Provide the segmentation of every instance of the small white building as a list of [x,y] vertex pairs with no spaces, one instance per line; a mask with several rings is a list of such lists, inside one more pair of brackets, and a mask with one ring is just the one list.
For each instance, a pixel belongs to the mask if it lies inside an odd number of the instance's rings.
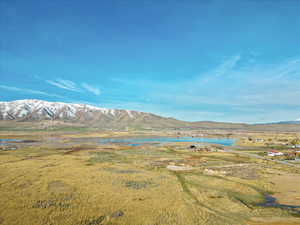
[[256,141],[254,142],[264,142],[264,139],[258,138],[254,140]]
[[271,157],[276,156],[280,156],[285,155],[281,152],[275,151],[276,150],[272,150],[268,152],[267,155]]

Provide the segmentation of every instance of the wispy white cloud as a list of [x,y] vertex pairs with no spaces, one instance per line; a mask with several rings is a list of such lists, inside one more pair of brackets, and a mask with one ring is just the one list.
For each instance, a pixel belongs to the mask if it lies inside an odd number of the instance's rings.
[[0,84],[0,88],[4,90],[10,91],[14,91],[24,93],[40,95],[51,97],[55,97],[62,98],[64,97],[56,94],[53,94],[37,90],[21,88],[11,86],[1,85]]
[[[237,62],[243,59],[239,56],[233,58],[217,67],[210,72],[200,76],[184,84],[183,87],[188,87],[186,92],[184,89],[178,90],[178,99],[185,103],[189,102],[193,104],[199,104],[203,103],[208,104],[224,104],[232,106],[275,105],[291,105],[300,106],[298,99],[300,98],[300,60],[294,59],[279,63],[270,65],[260,65],[244,67],[238,67]],[[162,94],[168,96],[172,96],[172,92]]]
[[217,77],[225,75],[236,66],[239,61],[241,60],[241,56],[240,55],[236,55],[234,56],[224,60],[221,65],[220,65],[211,72],[211,76]]
[[54,80],[46,80],[46,82],[50,84],[59,88],[65,89],[70,91],[81,92],[81,89],[77,87],[76,83],[73,82],[73,81],[61,79],[58,79]]
[[94,94],[95,95],[99,95],[101,94],[101,90],[99,88],[91,86],[91,85],[86,83],[82,83],[82,87],[88,91]]
[[[239,55],[227,58],[217,66],[194,77],[189,76],[189,79],[178,81],[173,81],[160,83],[146,80],[130,80],[130,83],[122,80],[113,80],[116,82],[121,82],[125,85],[129,85],[143,93],[150,103],[161,105],[161,111],[166,111],[172,108],[173,114],[177,112],[188,120],[200,120],[207,118],[211,118],[209,114],[216,116],[214,120],[235,121],[267,121],[286,120],[299,118],[300,110],[300,59],[296,58],[270,64],[260,63],[256,56],[246,57]],[[199,115],[199,119],[195,118]]]
[[87,83],[82,83],[81,85],[70,80],[63,79],[57,78],[59,79],[51,80],[46,80],[47,83],[56,87],[67,90],[77,92],[82,92],[87,91],[95,95],[99,95],[101,94],[101,90],[97,87],[91,85]]

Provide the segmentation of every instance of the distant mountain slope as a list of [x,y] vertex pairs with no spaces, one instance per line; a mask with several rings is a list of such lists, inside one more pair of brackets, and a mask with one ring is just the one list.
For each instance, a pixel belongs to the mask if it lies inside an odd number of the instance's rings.
[[[164,128],[201,129],[220,129],[236,131],[242,130],[253,131],[300,131],[300,121],[291,121],[275,123],[261,124],[230,123],[209,121],[191,122],[182,121],[171,118],[163,117],[150,113],[129,110],[101,108],[89,105],[57,102],[51,102],[39,100],[16,100],[18,101],[4,102],[0,102],[0,128],[11,127],[22,125],[30,124],[30,127],[38,127],[44,129],[45,127],[58,126],[62,127],[67,126],[93,127],[97,128],[112,129],[116,130],[129,128],[138,129],[160,129]],[[18,123],[20,122],[27,122],[25,123]]]
[[74,120],[89,120],[94,118],[96,114],[109,118],[118,118],[122,117],[135,118],[145,113],[135,111],[123,110],[101,108],[83,104],[76,104],[57,102],[52,102],[37,100],[16,100],[18,101],[6,102],[0,102],[0,119],[5,120],[20,120],[51,119]]
[[137,128],[158,127],[165,127],[184,126],[186,123],[172,118],[165,118],[154,114],[141,112],[137,111],[117,109],[111,109],[103,108],[82,104],[76,104],[57,102],[51,102],[39,100],[16,100],[18,101],[4,102],[0,102],[0,120],[9,120],[26,122],[33,121],[49,120],[52,121],[60,121],[85,124],[90,126],[112,128],[123,128],[128,126]]
[[294,121],[283,121],[272,123],[273,124],[300,124],[300,121],[298,120]]

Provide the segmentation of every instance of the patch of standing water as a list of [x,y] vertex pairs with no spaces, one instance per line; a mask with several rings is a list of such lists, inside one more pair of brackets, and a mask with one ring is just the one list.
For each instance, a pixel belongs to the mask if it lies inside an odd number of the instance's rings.
[[295,205],[291,205],[279,204],[276,200],[276,198],[270,195],[266,195],[265,197],[265,201],[262,203],[257,204],[257,206],[267,207],[271,207],[284,209],[288,209],[293,210],[293,212],[299,215],[300,215],[300,210],[299,212],[300,206],[299,204],[299,206]]
[[181,137],[176,138],[168,137],[157,137],[155,138],[126,138],[122,139],[114,138],[105,138],[100,140],[100,143],[107,143],[126,144],[132,146],[138,146],[144,144],[155,144],[166,143],[187,142],[193,142],[193,143],[197,142],[202,143],[219,144],[227,146],[230,146],[234,144],[234,139],[227,139],[223,138],[221,139],[211,138]]
[[11,145],[12,143],[21,142],[22,142],[22,140],[14,139],[0,139],[0,146]]

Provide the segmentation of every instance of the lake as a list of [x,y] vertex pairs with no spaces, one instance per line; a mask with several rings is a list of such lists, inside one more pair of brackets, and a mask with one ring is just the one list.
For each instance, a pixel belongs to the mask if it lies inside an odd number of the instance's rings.
[[168,137],[154,137],[152,138],[122,138],[124,139],[116,138],[105,138],[100,141],[100,143],[111,143],[124,144],[132,146],[136,146],[144,144],[150,144],[171,143],[182,142],[201,143],[220,144],[226,146],[230,146],[234,144],[235,140],[233,139],[228,139],[224,138],[220,139],[216,138],[207,138],[187,137],[180,137],[176,138]]

